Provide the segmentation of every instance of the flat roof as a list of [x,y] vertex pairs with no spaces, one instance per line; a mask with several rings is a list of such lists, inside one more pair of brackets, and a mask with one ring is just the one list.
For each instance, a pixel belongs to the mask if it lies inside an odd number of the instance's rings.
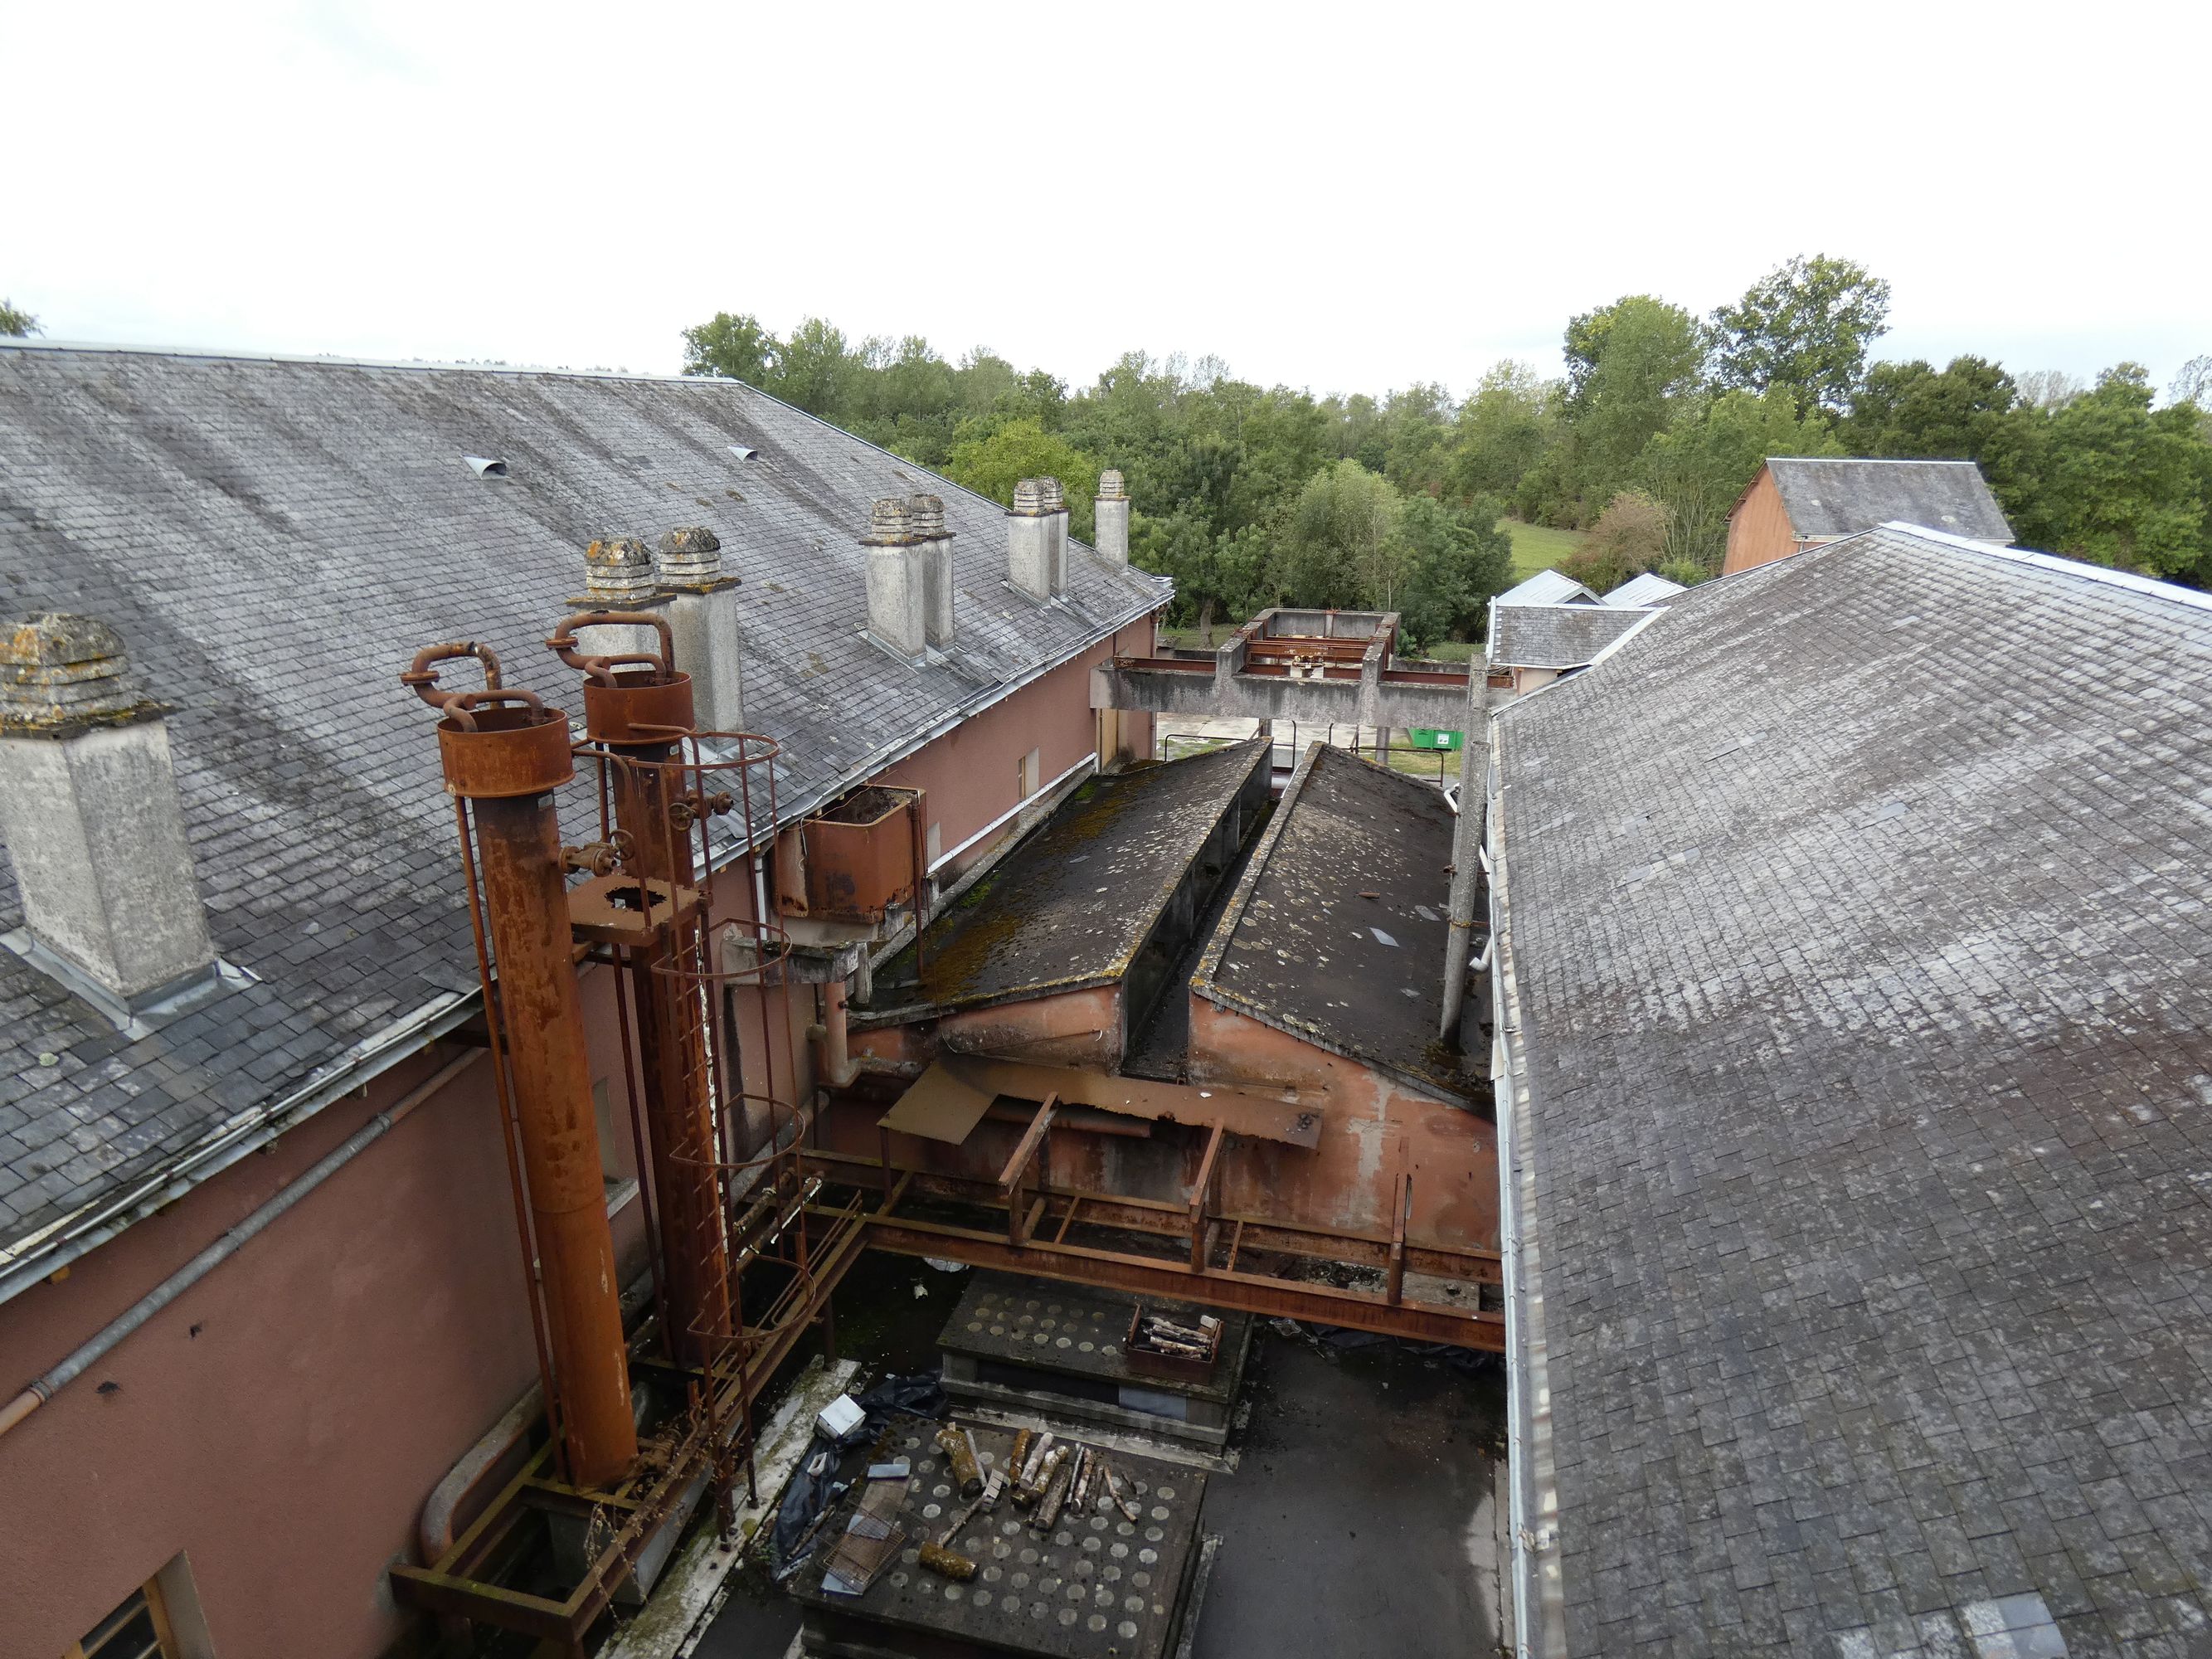
[[1339,748],[1316,742],[1308,749],[1190,983],[1199,995],[1451,1097],[1487,1098],[1486,1056],[1452,1054],[1438,1042],[1455,814],[1437,787],[1373,764]]

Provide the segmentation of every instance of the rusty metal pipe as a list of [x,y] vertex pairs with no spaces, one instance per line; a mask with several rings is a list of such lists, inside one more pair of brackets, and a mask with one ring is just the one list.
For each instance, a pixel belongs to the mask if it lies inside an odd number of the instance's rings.
[[526,704],[491,708],[471,724],[451,709],[437,730],[448,791],[471,802],[483,921],[498,977],[484,991],[505,1031],[498,1053],[508,1079],[541,1275],[558,1422],[571,1479],[583,1487],[614,1485],[634,1462],[637,1448],[611,1227],[607,1216],[554,791],[573,775],[566,720],[556,712]]

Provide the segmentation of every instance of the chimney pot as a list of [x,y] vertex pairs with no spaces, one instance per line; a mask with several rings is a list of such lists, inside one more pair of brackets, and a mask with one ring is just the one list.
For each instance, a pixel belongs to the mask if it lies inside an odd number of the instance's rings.
[[869,530],[863,544],[892,546],[907,544],[914,539],[908,507],[904,500],[893,497],[876,499],[872,508]]
[[614,608],[632,607],[652,599],[657,590],[652,557],[642,540],[629,537],[609,537],[590,542],[586,550],[586,597],[592,604]]
[[1044,504],[1044,481],[1034,478],[1018,480],[1015,489],[1012,512],[1025,516],[1039,516],[1054,510]]
[[1097,495],[1100,499],[1116,500],[1127,498],[1123,475],[1119,470],[1109,469],[1101,472]]
[[1048,477],[1037,480],[1048,528],[1050,592],[1055,596],[1066,595],[1069,589],[1068,552],[1070,514],[1060,480]]
[[907,505],[912,532],[918,538],[927,539],[947,534],[944,505],[941,498],[933,495],[918,494],[908,498]]
[[694,587],[711,585],[721,580],[722,567],[720,540],[712,529],[705,526],[678,526],[668,531],[659,540],[656,563],[661,585],[675,587]]
[[161,703],[143,694],[116,630],[97,619],[48,611],[0,627],[0,822],[28,927],[8,944],[126,1024],[136,1009],[197,981],[211,981],[214,950],[197,883]]

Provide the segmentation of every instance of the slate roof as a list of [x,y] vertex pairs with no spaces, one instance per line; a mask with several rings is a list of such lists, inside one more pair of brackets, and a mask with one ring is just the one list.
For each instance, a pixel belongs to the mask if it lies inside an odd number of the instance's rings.
[[1489,1096],[1486,1082],[1468,1076],[1437,1045],[1455,816],[1436,786],[1378,766],[1331,744],[1310,744],[1214,932],[1191,983],[1197,994],[1449,1096]]
[[929,922],[918,981],[910,944],[872,975],[872,1012],[970,1006],[1115,980],[1125,971],[1222,816],[1265,761],[1267,742],[1257,738],[1165,763],[1090,778],[972,888]]
[[1494,602],[1500,605],[1548,605],[1569,603],[1599,604],[1599,596],[1587,586],[1553,569],[1546,569],[1532,575],[1497,597]]
[[[1077,552],[1066,603],[1038,605],[1004,586],[1007,538],[1001,508],[739,383],[68,348],[0,342],[0,615],[52,607],[113,623],[155,696],[178,706],[169,726],[194,853],[219,951],[262,980],[134,1044],[42,976],[0,953],[0,1295],[15,1287],[10,1261],[90,1234],[93,1209],[222,1144],[394,1026],[474,989],[475,974],[428,712],[395,678],[417,646],[464,634],[494,644],[516,682],[574,708],[575,679],[541,644],[581,579],[583,543],[611,531],[653,537],[680,522],[712,526],[744,587],[748,720],[787,744],[777,783],[787,813],[876,769],[926,733],[1164,602],[1164,580]],[[876,495],[941,493],[955,540],[959,642],[943,662],[910,667],[866,641],[862,532]],[[0,864],[0,933],[21,924],[12,880]],[[477,478],[465,454],[505,458],[508,477]]]
[[1659,612],[1654,608],[1563,604],[1508,605],[1500,600],[1492,611],[1486,648],[1487,660],[1496,666],[1566,669],[1588,665],[1601,652]]
[[1602,595],[1602,602],[1609,606],[1632,607],[1659,605],[1687,590],[1685,585],[1674,582],[1652,571],[1645,571],[1633,577]]
[[1524,1282],[1516,1287],[1522,1513],[1558,1534],[1531,1556],[1540,1653],[1839,1655],[2203,1654],[2212,1626],[2212,596],[1891,526],[1693,589],[1605,664],[1498,714],[1492,857],[1512,1096],[1500,1113]]
[[2014,534],[1977,465],[1972,461],[1773,457],[1767,460],[1797,538],[1834,537],[1855,533],[1894,520],[1972,538],[2009,544]]

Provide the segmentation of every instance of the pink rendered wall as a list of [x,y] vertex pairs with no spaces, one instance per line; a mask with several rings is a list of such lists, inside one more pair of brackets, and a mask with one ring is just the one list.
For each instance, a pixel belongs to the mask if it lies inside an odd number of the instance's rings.
[[[372,1659],[404,1635],[411,1616],[393,1607],[385,1567],[415,1557],[416,1520],[430,1488],[537,1376],[514,1214],[487,1063],[480,1060],[0,1441],[0,1659],[54,1659],[179,1551],[185,1551],[221,1659]],[[0,1304],[0,1389],[9,1392],[52,1364],[414,1085],[465,1050],[441,1047],[322,1112],[76,1263],[67,1277]],[[585,975],[594,1066],[622,1103],[609,975]],[[616,1244],[627,1275],[641,1267],[635,1203],[616,1218]]]
[[[940,849],[949,851],[1018,804],[1017,763],[1032,746],[1039,750],[1038,783],[1045,786],[1092,752],[1099,740],[1100,722],[1090,705],[1091,669],[1115,654],[1151,654],[1154,649],[1155,620],[1149,616],[921,748],[915,755],[878,775],[874,781],[927,791],[926,822],[939,824]],[[1138,727],[1125,726],[1123,740],[1139,757],[1149,757],[1152,750],[1149,717]],[[1101,755],[1102,766],[1112,763],[1111,755]]]

